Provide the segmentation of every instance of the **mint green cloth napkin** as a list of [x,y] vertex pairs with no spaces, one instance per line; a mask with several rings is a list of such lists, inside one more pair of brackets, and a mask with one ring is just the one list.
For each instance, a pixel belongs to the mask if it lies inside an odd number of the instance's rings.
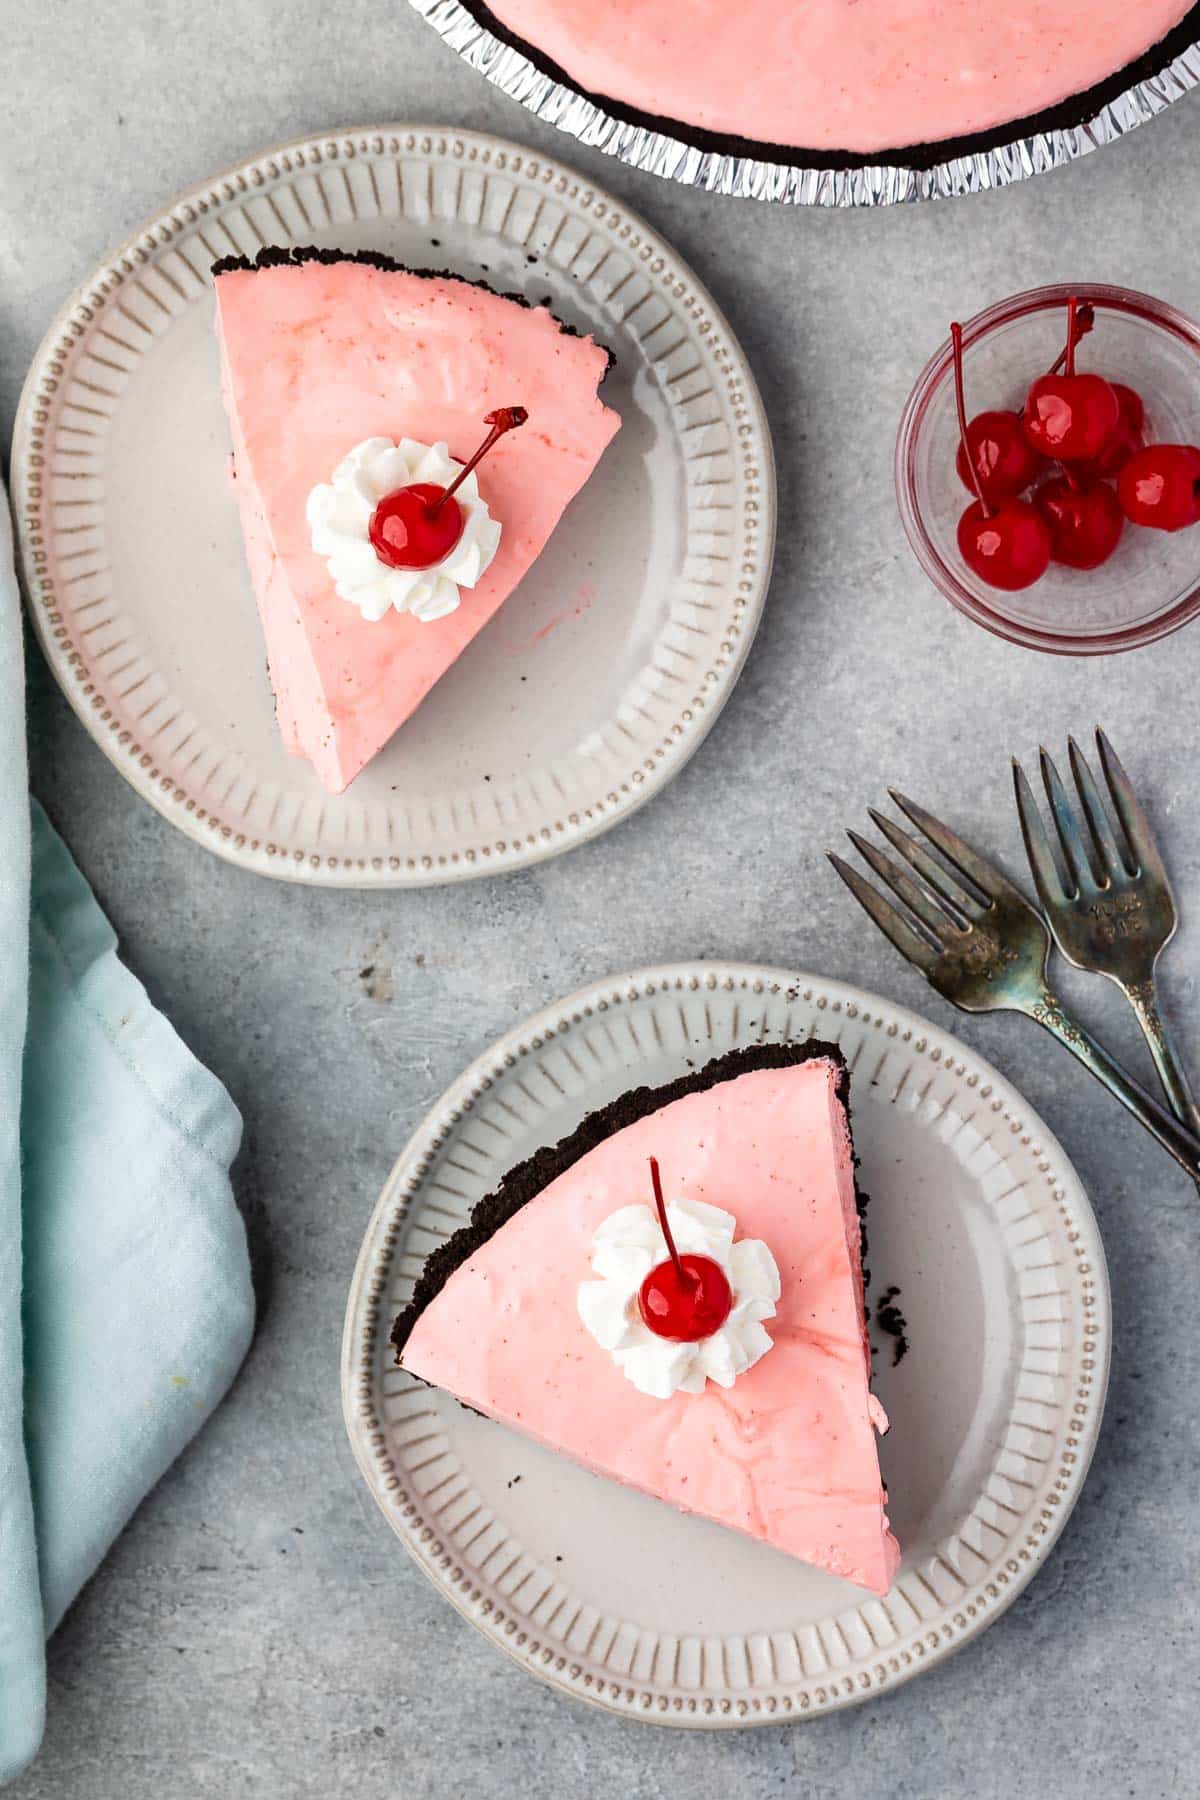
[[6,501],[0,488],[0,1784],[21,1771],[40,1743],[45,1707],[45,1639],[145,1495],[199,1428],[231,1382],[251,1339],[253,1308],[245,1234],[230,1191],[229,1168],[240,1138],[241,1119],[222,1085],[197,1062],[116,955],[116,938],[64,846],[27,793],[21,628]]

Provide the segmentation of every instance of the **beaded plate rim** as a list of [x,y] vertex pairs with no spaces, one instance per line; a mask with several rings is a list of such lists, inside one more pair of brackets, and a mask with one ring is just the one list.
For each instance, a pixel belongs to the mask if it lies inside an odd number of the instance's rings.
[[[1058,1141],[1007,1079],[952,1035],[905,1008],[851,984],[767,965],[708,960],[644,968],[597,982],[544,1008],[500,1037],[450,1086],[414,1132],[387,1179],[365,1234],[348,1297],[342,1345],[341,1376],[343,1414],[356,1463],[376,1503],[420,1569],[471,1624],[521,1666],[553,1687],[619,1715],[686,1729],[737,1727],[801,1720],[856,1704],[901,1685],[962,1647],[1003,1613],[1043,1564],[1077,1502],[1098,1438],[1107,1388],[1112,1320],[1108,1273],[1099,1227],[1082,1183]],[[410,1493],[388,1449],[387,1432],[376,1408],[376,1361],[391,1318],[387,1294],[397,1243],[439,1150],[500,1079],[588,1021],[662,995],[739,995],[784,997],[805,1011],[805,1025],[789,1035],[804,1036],[819,1021],[819,1035],[838,1040],[848,1023],[881,1034],[990,1105],[1024,1146],[1050,1192],[1040,1201],[1073,1249],[1082,1330],[1064,1360],[1071,1411],[1059,1430],[1044,1482],[1003,1564],[989,1578],[962,1582],[962,1599],[945,1605],[901,1648],[866,1659],[870,1665],[817,1682],[781,1685],[751,1694],[696,1695],[653,1682],[608,1678],[585,1666],[586,1658],[545,1642],[460,1565],[422,1515],[419,1493]]]
[[[479,878],[541,863],[614,827],[668,785],[703,743],[739,679],[763,614],[772,573],[776,522],[776,477],[770,429],[752,369],[722,310],[685,260],[633,209],[559,159],[490,133],[427,124],[357,125],[308,135],[268,147],[192,185],[151,215],[88,275],[58,311],[33,359],[16,412],[10,482],[22,589],[39,644],[70,705],[100,749],[145,800],[187,836],[239,867],[292,882],[339,888],[421,887]],[[435,841],[404,855],[385,849],[341,857],[312,842],[290,842],[246,828],[181,785],[128,727],[73,638],[56,599],[50,543],[55,532],[42,482],[73,357],[122,288],[205,219],[288,180],[329,167],[406,155],[427,159],[432,166],[472,164],[567,199],[682,310],[715,384],[722,379],[721,419],[728,427],[733,486],[742,521],[730,554],[729,594],[714,635],[713,652],[659,736],[636,746],[622,777],[562,816],[546,816],[510,837],[480,830],[477,841],[461,849],[439,850]]]

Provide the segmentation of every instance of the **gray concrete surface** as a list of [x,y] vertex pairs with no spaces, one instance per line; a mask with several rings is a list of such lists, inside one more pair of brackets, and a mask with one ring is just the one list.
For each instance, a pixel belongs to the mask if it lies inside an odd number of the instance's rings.
[[[945,807],[984,843],[1016,858],[1005,758],[1103,719],[1151,800],[1185,904],[1186,930],[1167,960],[1171,1003],[1199,1066],[1200,812],[1194,745],[1200,628],[1126,658],[1069,664],[1009,648],[962,623],[927,586],[901,540],[889,483],[893,430],[911,378],[951,318],[1023,285],[1066,278],[1129,281],[1200,313],[1200,246],[1192,229],[1200,118],[1195,101],[1072,170],[990,198],[871,215],[802,215],[684,193],[580,150],[483,86],[399,3],[219,5],[213,0],[57,0],[6,13],[8,103],[0,119],[0,407],[6,439],[25,368],[55,307],[109,244],[185,183],[278,137],[342,124],[413,119],[487,127],[569,157],[645,213],[695,263],[739,330],[767,396],[782,475],[779,556],[767,621],[741,685],[701,754],[666,793],[616,833],[534,872],[443,891],[372,897],[288,889],[235,872],[185,841],[134,796],[77,725],[39,663],[31,667],[33,781],[118,926],[128,961],[244,1108],[247,1130],[237,1183],[254,1247],[262,1311],[260,1334],[233,1395],[124,1535],[51,1644],[47,1742],[15,1800],[511,1796],[888,1796],[1163,1795],[1192,1791],[1200,1609],[1195,1499],[1200,1358],[1193,1319],[1200,1232],[1195,1191],[1068,1058],[1019,1020],[961,1023],[961,1034],[1015,1077],[1061,1137],[1091,1188],[1110,1250],[1117,1317],[1113,1386],[1100,1452],[1080,1507],[1045,1572],[1005,1618],[957,1660],[870,1708],[801,1726],[695,1738],[662,1733],[592,1713],[541,1688],[479,1640],[411,1566],[357,1483],[340,1427],[336,1367],[343,1302],[360,1234],[391,1160],[420,1114],[464,1063],[518,1016],[587,979],[643,961],[706,953],[767,959],[857,980],[947,1020],[946,1011],[845,906],[817,851],[891,779]],[[1071,986],[1112,1043],[1139,1059],[1118,996]],[[390,964],[394,981],[365,991],[359,969]]]

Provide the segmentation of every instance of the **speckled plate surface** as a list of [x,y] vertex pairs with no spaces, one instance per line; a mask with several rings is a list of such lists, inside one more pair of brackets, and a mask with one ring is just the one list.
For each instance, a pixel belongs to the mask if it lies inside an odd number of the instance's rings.
[[[167,818],[210,848],[255,872],[330,885],[404,886],[459,879],[536,862],[607,829],[660,789],[700,744],[736,681],[762,611],[772,560],[776,493],[770,439],[752,374],[715,303],[674,251],[633,213],[555,160],[488,136],[428,127],[369,127],[277,147],[181,195],[98,268],[64,307],[35,358],[17,418],[11,489],[30,613],[50,663],[79,716],[119,769]],[[561,318],[609,344],[618,358],[604,391],[624,425],[531,572],[418,711],[342,797],[327,796],[306,762],[287,756],[276,731],[265,657],[228,474],[229,434],[220,399],[209,268],[218,257],[288,243],[380,249],[414,266],[447,268],[550,303]]]
[[[1110,1304],[1103,1250],[1087,1196],[1060,1147],[1016,1090],[951,1036],[898,1006],[838,982],[756,966],[699,962],[620,975],[554,1005],[496,1042],[444,1095],[398,1160],[367,1231],[350,1294],[343,1348],[343,1406],[355,1455],[374,1498],[419,1566],[483,1635],[551,1685],[625,1715],[682,1727],[732,1726],[812,1716],[869,1699],[931,1666],[984,1630],[1039,1569],[1079,1494],[1100,1425],[1109,1362]],[[854,1127],[869,1211],[873,1295],[896,1285],[912,1346],[894,1367],[889,1337],[878,1340],[877,1387],[893,1426],[880,1451],[904,1561],[885,1600],[727,1531],[588,1474],[394,1369],[386,1336],[429,1251],[455,1230],[509,1167],[633,1085],[669,1081],[697,1062],[743,1044],[816,1034],[838,1040],[851,1065]]]

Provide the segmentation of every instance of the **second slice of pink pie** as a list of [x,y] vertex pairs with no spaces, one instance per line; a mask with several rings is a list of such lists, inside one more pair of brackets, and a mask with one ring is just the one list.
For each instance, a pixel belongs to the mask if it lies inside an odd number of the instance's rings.
[[[890,1587],[900,1554],[888,1523],[875,1441],[886,1420],[871,1392],[854,1161],[848,1121],[848,1072],[835,1046],[816,1042],[736,1050],[665,1088],[636,1090],[588,1117],[569,1139],[519,1165],[427,1263],[411,1303],[396,1322],[392,1340],[404,1369],[593,1471],[738,1531],[882,1595]],[[653,1269],[670,1278],[650,1202],[649,1158],[656,1158],[680,1248],[717,1258],[727,1278],[730,1310],[720,1330],[684,1345],[647,1331],[637,1284]]]
[[[406,720],[518,584],[544,547],[570,500],[585,483],[621,421],[597,395],[611,360],[606,349],[569,331],[546,309],[453,276],[406,270],[381,256],[309,250],[265,250],[254,263],[232,257],[214,269],[224,397],[232,431],[237,497],[249,566],[263,626],[279,727],[287,749],[308,757],[325,788],[340,793]],[[338,592],[326,559],[314,549],[309,499],[353,453],[371,443],[446,444],[450,458],[465,462],[481,441],[488,412],[509,405],[526,408],[529,423],[501,440],[478,471],[478,490],[501,534],[492,560],[447,615],[424,618],[392,609],[372,620]]]

